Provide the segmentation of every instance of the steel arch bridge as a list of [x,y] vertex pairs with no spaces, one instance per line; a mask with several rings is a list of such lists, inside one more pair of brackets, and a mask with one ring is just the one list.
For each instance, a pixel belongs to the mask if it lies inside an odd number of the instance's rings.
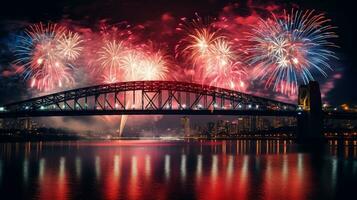
[[8,104],[1,107],[0,118],[15,117],[65,116],[106,115],[148,115],[152,114],[169,115],[246,115],[273,116],[296,116],[298,108],[297,105],[285,103],[227,89],[192,83],[172,81],[135,81],[131,82],[121,82],[87,87],[65,91]]

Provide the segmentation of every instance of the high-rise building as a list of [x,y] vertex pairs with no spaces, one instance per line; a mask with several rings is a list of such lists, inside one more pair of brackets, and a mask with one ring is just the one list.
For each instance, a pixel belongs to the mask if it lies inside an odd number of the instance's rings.
[[245,116],[247,117],[243,117],[243,132],[250,132],[254,130],[255,130],[255,118],[252,116]]
[[237,119],[237,128],[239,133],[244,131],[244,122],[242,117],[241,117]]
[[215,135],[216,133],[215,127],[215,123],[214,122],[210,122],[207,124],[208,128],[207,126],[207,131],[209,135]]
[[238,125],[237,121],[231,121],[233,122],[229,123],[228,132],[228,134],[232,135],[237,134],[238,134]]
[[282,123],[282,118],[280,117],[273,117],[272,126],[272,128],[279,128],[283,126]]
[[190,127],[190,121],[188,117],[186,116],[181,118],[181,123],[184,135],[186,136],[190,136],[191,133],[189,132],[191,132]]

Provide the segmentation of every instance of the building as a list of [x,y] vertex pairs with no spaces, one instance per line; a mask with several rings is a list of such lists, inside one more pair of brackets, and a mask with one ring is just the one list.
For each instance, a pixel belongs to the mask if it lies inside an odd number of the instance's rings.
[[37,124],[30,118],[15,118],[13,119],[0,119],[0,129],[7,129],[12,130],[10,129],[17,130],[34,130],[37,128]]
[[216,134],[215,123],[213,122],[209,122],[207,125],[207,134],[210,135],[215,135]]
[[186,116],[184,117],[182,117],[181,120],[182,129],[185,136],[190,136],[191,132],[190,127],[190,121],[188,117]]
[[281,117],[273,117],[272,122],[272,128],[276,129],[282,127],[283,126],[282,119]]

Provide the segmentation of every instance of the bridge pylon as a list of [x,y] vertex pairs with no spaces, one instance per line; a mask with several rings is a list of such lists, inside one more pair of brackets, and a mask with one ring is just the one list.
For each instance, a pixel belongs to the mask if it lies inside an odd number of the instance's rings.
[[297,120],[298,122],[298,133],[297,137],[299,142],[302,143],[320,142],[324,141],[322,130],[323,126],[323,119],[322,104],[320,88],[318,82],[314,81],[310,81],[308,85],[300,85],[298,93],[298,104],[303,111],[301,115],[299,115]]

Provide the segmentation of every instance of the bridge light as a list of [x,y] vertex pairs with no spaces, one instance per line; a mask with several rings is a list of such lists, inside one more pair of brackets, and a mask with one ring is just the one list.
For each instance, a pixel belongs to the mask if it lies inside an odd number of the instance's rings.
[[239,103],[238,108],[242,108],[242,105],[240,104]]
[[6,110],[5,109],[4,107],[0,107],[0,111],[2,112]]
[[216,107],[217,109],[218,105],[216,103],[213,105],[215,109]]
[[337,111],[337,108],[332,109],[335,111]]
[[170,105],[167,104],[166,107],[168,110],[170,107]]
[[259,105],[256,105],[256,109],[259,109]]
[[115,108],[118,108],[119,106],[119,104],[117,102],[115,105]]
[[198,104],[198,108],[202,108],[203,106],[200,104]]
[[249,109],[253,107],[252,106],[250,103],[248,106]]
[[288,108],[285,106],[282,108],[285,110]]
[[183,104],[182,107],[185,108],[186,108],[186,104]]
[[43,110],[46,108],[43,106],[41,106],[40,109]]
[[302,110],[302,107],[300,106],[298,106],[297,110]]
[[296,114],[300,115],[303,113],[299,112]]
[[349,105],[347,104],[342,104],[341,106],[343,110],[348,111],[349,109]]
[[28,110],[30,108],[27,106],[25,106],[25,109]]

